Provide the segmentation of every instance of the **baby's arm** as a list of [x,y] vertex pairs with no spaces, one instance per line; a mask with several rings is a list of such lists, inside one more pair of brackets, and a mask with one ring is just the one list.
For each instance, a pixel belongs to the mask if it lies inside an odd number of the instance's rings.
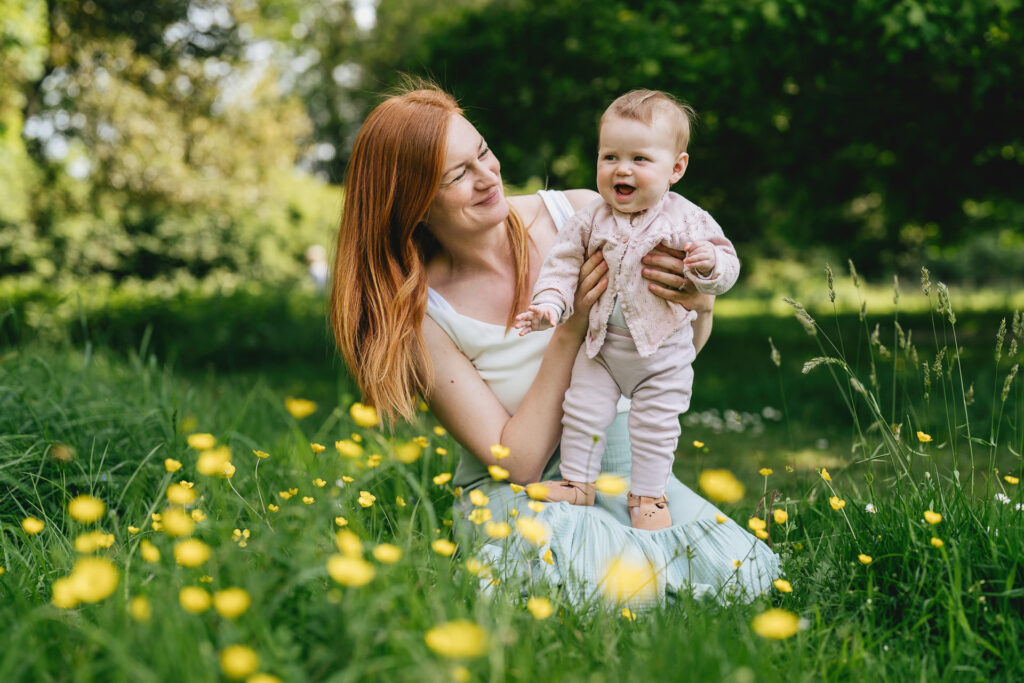
[[725,237],[721,228],[706,211],[700,210],[696,212],[686,212],[679,230],[662,243],[672,248],[683,249],[688,253],[684,261],[685,273],[701,293],[719,296],[732,288],[738,278],[740,266],[733,243]]
[[[531,304],[531,308],[543,305],[552,308],[556,315],[553,321],[547,312],[541,315],[554,325],[573,314],[573,304],[582,266],[587,257],[586,246],[589,241],[590,223],[585,217],[592,216],[592,212],[584,211],[573,216],[561,229],[555,242],[549,250],[542,267],[534,288]],[[516,317],[538,322],[527,310]],[[524,326],[515,325],[522,332]],[[538,326],[531,329],[544,329]]]
[[538,331],[557,325],[563,311],[562,307],[549,303],[531,304],[526,311],[517,315],[512,326],[518,330],[521,336],[533,331]]

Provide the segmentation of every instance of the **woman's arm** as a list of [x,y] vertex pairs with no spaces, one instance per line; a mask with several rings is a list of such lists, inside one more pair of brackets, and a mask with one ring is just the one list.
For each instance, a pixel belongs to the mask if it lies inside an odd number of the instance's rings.
[[562,325],[556,328],[546,349],[537,375],[516,412],[510,416],[472,364],[442,329],[432,319],[426,318],[423,325],[424,337],[433,368],[432,389],[426,399],[436,417],[454,437],[483,463],[488,466],[497,462],[490,450],[491,445],[500,444],[510,449],[510,456],[499,463],[510,472],[510,479],[517,482],[531,482],[539,479],[561,437],[562,402],[570,379],[573,364],[586,331],[589,309],[607,286],[607,267],[599,253],[584,262],[574,306],[575,313]]
[[683,275],[685,252],[659,245],[650,251],[642,260],[645,266],[642,272],[643,277],[649,281],[649,291],[669,301],[679,303],[688,309],[698,312],[698,317],[693,323],[693,343],[698,354],[711,336],[715,296],[703,294],[697,291],[690,280]]

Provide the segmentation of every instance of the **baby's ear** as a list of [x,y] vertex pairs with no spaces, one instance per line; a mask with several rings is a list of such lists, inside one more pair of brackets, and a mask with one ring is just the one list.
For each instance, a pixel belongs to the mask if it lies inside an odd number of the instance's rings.
[[677,156],[675,160],[670,178],[670,183],[673,184],[679,181],[683,176],[688,165],[688,153],[684,152],[680,152]]

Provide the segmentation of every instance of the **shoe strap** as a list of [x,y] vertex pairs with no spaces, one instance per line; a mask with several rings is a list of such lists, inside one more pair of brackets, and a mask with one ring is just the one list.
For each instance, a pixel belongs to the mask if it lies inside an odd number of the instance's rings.
[[660,507],[665,504],[667,504],[668,499],[666,494],[656,498],[648,496],[638,496],[629,492],[627,499],[627,506],[631,508],[634,507],[639,507],[642,505],[654,505]]

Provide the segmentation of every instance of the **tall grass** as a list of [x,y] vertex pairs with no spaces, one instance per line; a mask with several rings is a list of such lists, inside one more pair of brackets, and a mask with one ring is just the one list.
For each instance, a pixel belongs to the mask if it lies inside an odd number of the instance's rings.
[[[477,549],[465,545],[449,557],[432,550],[434,540],[452,538],[454,489],[433,477],[452,470],[460,447],[427,414],[393,434],[358,424],[348,409],[357,398],[347,376],[331,374],[312,385],[275,373],[181,374],[143,349],[119,354],[92,348],[10,346],[0,352],[0,610],[0,680],[218,680],[224,676],[218,657],[231,645],[244,644],[260,656],[259,670],[287,680],[688,680],[975,679],[1013,680],[1024,673],[1018,645],[1024,625],[1022,502],[1019,483],[1024,442],[1024,390],[1017,374],[1024,338],[1020,314],[1009,315],[1000,331],[965,331],[943,286],[925,281],[934,328],[926,341],[901,325],[898,288],[890,321],[874,321],[865,305],[853,336],[838,306],[830,321],[793,302],[798,318],[820,347],[816,357],[802,359],[807,377],[787,372],[789,347],[776,336],[779,365],[772,364],[766,337],[746,341],[765,347],[764,372],[792,412],[804,381],[828,372],[834,395],[822,398],[846,410],[833,421],[848,428],[852,454],[839,467],[808,471],[782,453],[764,463],[709,448],[701,467],[729,464],[749,484],[746,498],[724,509],[737,521],[762,515],[793,592],[774,591],[748,605],[723,606],[686,598],[625,620],[616,606],[570,607],[557,587],[504,581],[485,589],[466,565]],[[68,574],[78,559],[74,539],[96,527],[113,535],[111,547],[97,551],[117,567],[118,589],[99,602],[63,609],[53,604],[55,581]],[[153,527],[153,515],[168,510],[167,488],[182,479],[193,482],[202,519],[192,533],[212,550],[208,561],[193,569],[175,563],[176,539]],[[339,516],[356,536],[373,575],[363,587],[341,585],[327,571],[328,558],[338,554]],[[428,646],[425,635],[436,626],[461,618],[479,626],[488,638],[478,655],[450,658]],[[252,598],[248,611],[231,620],[212,608],[195,615],[182,608],[178,592],[188,585],[213,592],[239,586]],[[187,435],[205,431],[231,450],[232,478],[198,474],[199,451],[188,446]],[[752,629],[751,618],[774,605],[800,616],[802,628],[788,640],[765,639]],[[83,493],[104,500],[107,512],[95,525],[73,520],[67,502]],[[288,395],[315,399],[318,410],[298,420],[285,408]],[[554,614],[540,621],[525,607],[528,596],[549,598]],[[402,549],[397,563],[379,561],[372,550],[384,542]],[[687,444],[678,469],[686,484],[697,487]],[[30,515],[46,523],[42,533],[29,536],[20,525]],[[783,524],[764,513],[767,501],[790,516]],[[130,608],[140,596],[151,606],[148,620]],[[160,560],[145,562],[141,541],[154,544]],[[996,379],[972,387],[972,373]],[[181,471],[167,472],[167,458],[183,463]],[[942,515],[935,525],[925,520],[925,510]]]

